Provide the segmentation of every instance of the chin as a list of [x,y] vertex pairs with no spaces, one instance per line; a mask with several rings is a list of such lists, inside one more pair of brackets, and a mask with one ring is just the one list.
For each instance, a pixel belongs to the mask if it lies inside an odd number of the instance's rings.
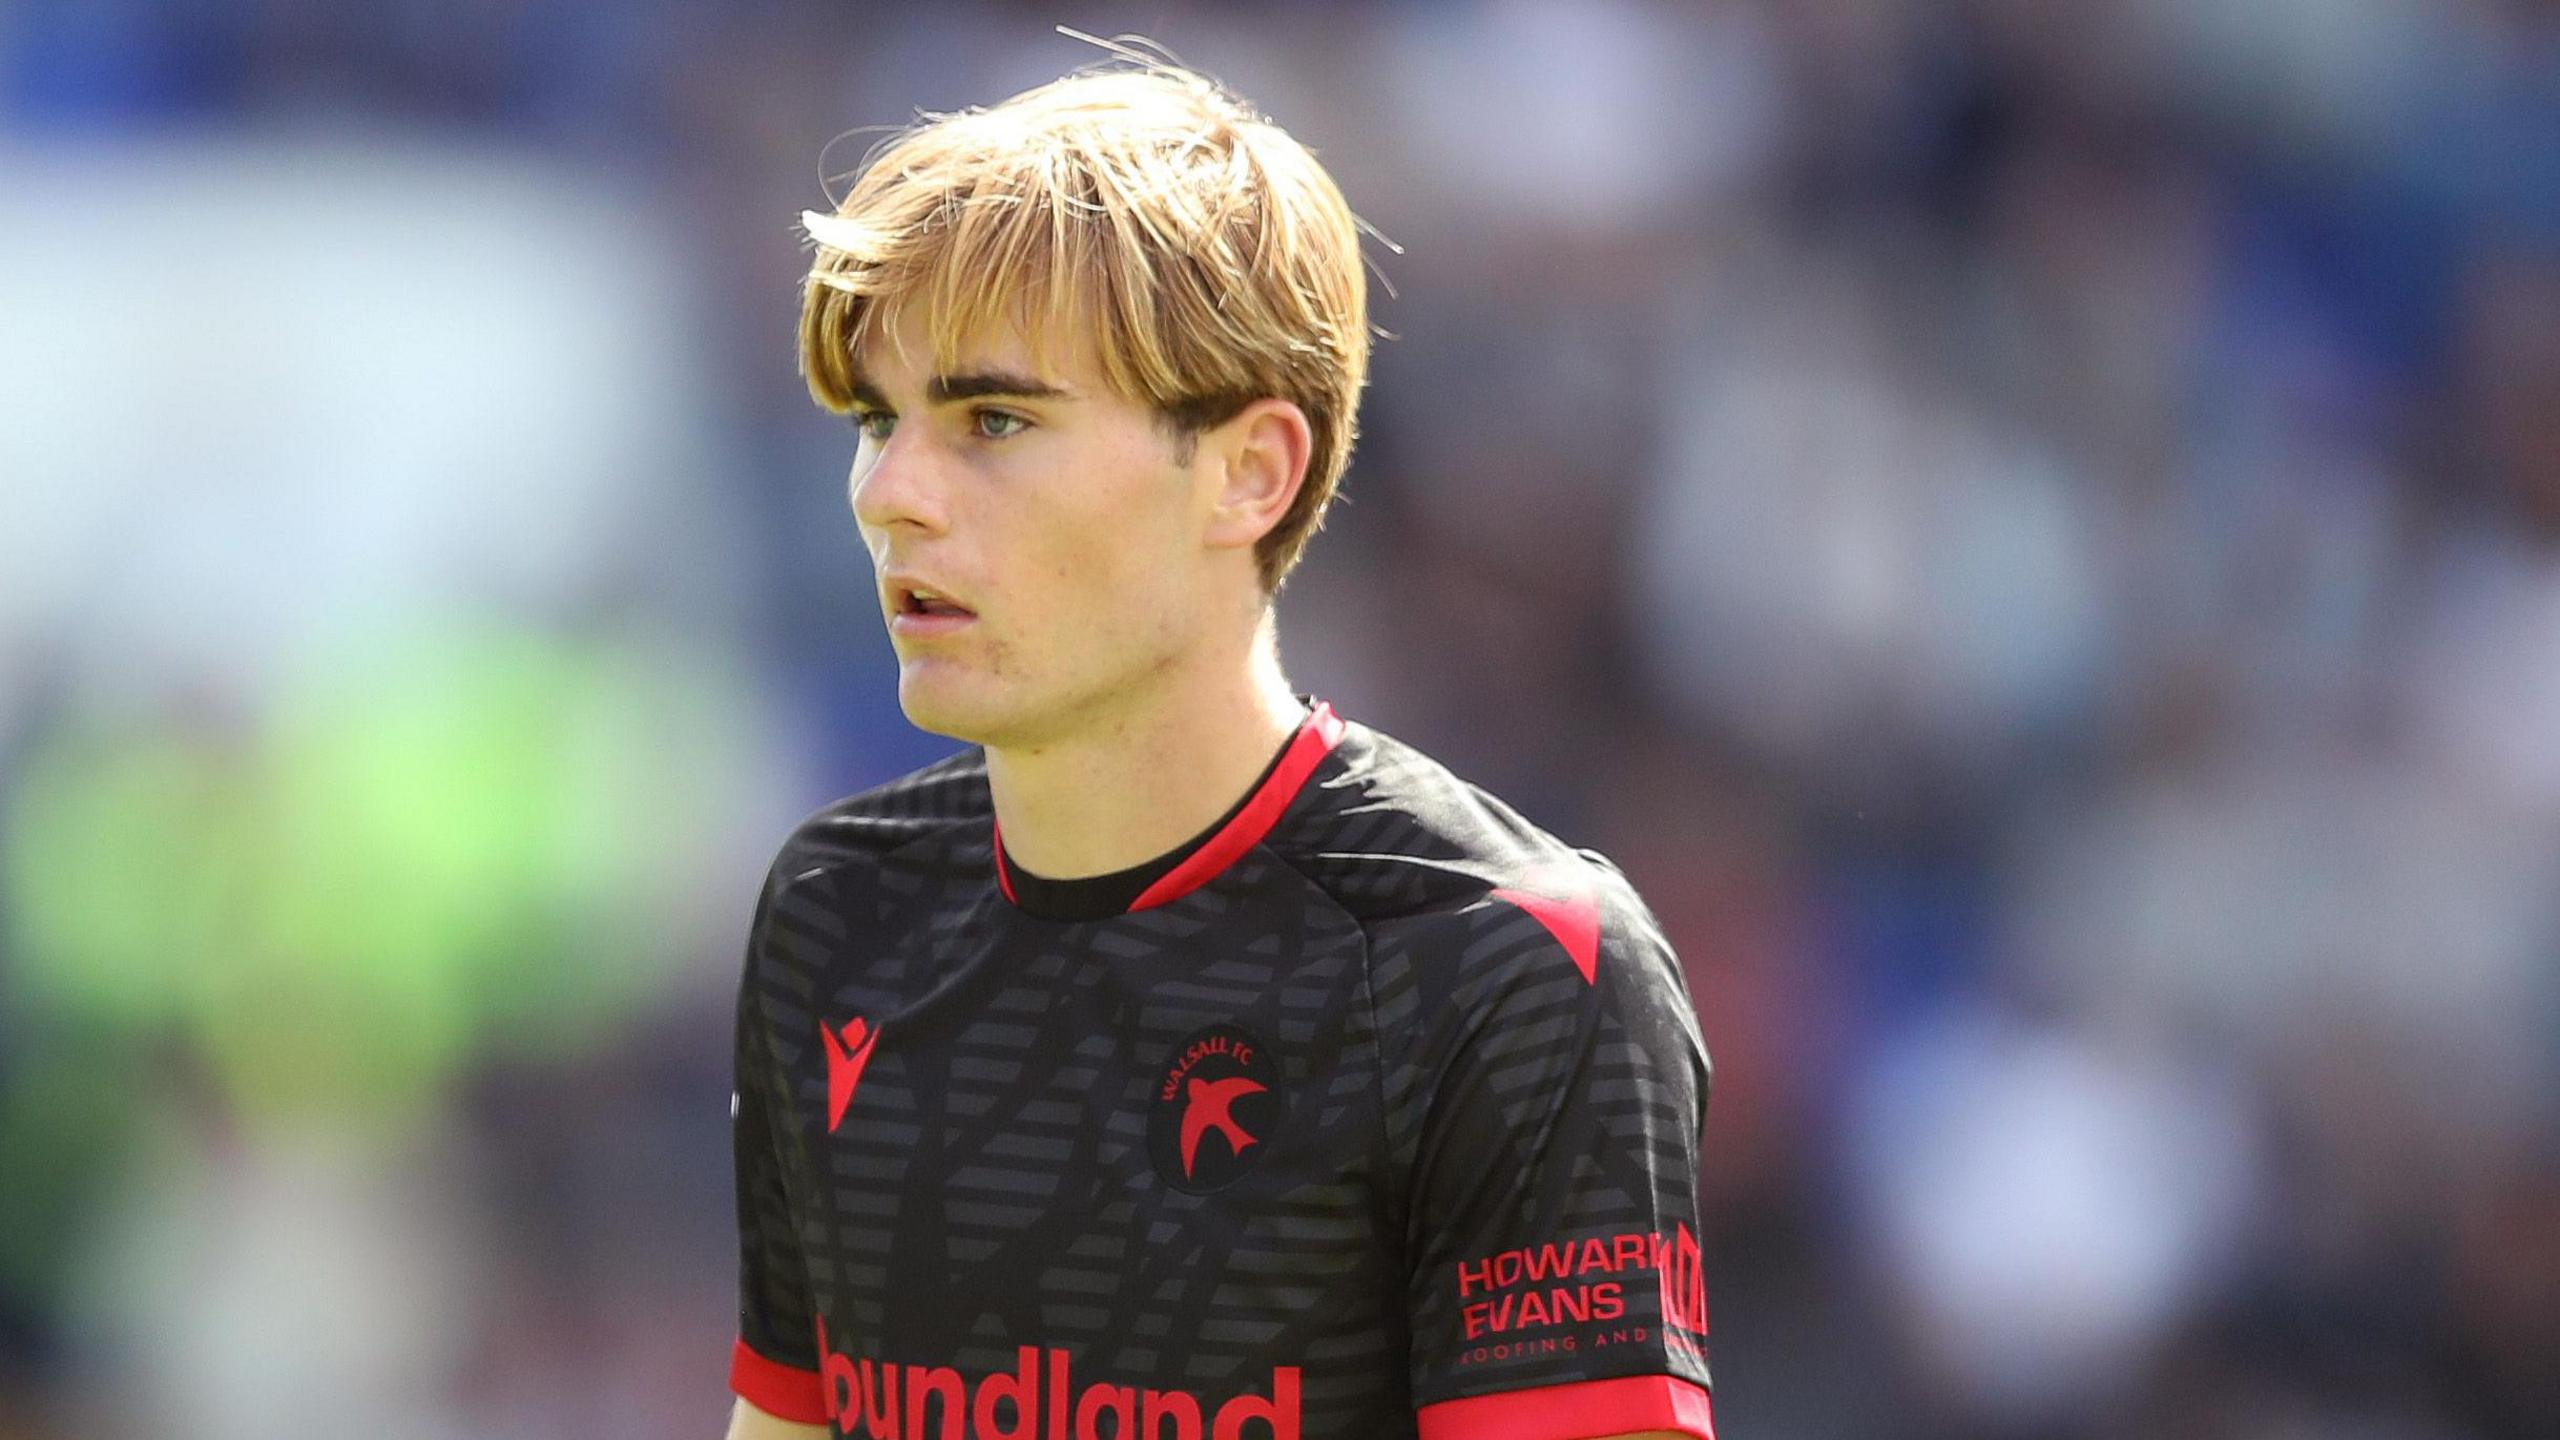
[[995,693],[983,676],[934,672],[942,669],[927,662],[901,667],[898,698],[905,717],[918,729],[968,744],[998,746],[1020,729],[1019,699]]
[[920,660],[901,666],[898,695],[903,713],[916,728],[965,743],[992,748],[1028,750],[1051,744],[1089,720],[1109,690],[1050,684],[1031,688],[1016,680],[999,680],[982,670]]
[[983,743],[978,737],[987,718],[983,704],[973,704],[956,691],[961,688],[918,676],[914,668],[902,668],[898,688],[900,707],[911,724],[923,731],[970,743]]

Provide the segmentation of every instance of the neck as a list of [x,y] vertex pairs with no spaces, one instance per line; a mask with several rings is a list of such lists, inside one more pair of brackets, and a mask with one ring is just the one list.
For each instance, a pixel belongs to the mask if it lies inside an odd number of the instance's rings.
[[1238,800],[1301,722],[1305,713],[1280,670],[1272,618],[1266,612],[1247,651],[1228,663],[1165,674],[1164,683],[1133,704],[1116,708],[1085,728],[1032,747],[987,747],[985,768],[1007,858],[1022,869],[1052,879],[1082,878],[1137,866],[1171,850],[1207,827]]

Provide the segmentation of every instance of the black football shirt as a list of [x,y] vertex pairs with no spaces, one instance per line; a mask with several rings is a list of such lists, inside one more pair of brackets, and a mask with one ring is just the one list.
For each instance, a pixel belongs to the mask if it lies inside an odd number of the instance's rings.
[[1679,968],[1651,913],[1607,859],[1561,843],[1414,749],[1311,701],[1310,715],[1227,817],[1158,862],[1090,880],[1041,880],[1007,861],[976,748],[819,812],[782,847],[756,911],[737,1006],[735,1150],[742,1269],[732,1388],[774,1416],[887,1440],[1283,1440],[1415,1436],[1430,1440],[1556,1440],[1659,1429],[1712,1437],[1696,1204],[1708,1064]]

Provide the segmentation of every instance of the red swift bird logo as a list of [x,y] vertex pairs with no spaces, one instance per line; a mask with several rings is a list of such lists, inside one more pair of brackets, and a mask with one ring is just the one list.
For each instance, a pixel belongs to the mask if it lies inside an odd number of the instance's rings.
[[1231,1152],[1239,1154],[1256,1140],[1232,1117],[1232,1106],[1242,1096],[1263,1091],[1268,1087],[1242,1076],[1213,1081],[1192,1078],[1188,1082],[1186,1106],[1180,1126],[1179,1145],[1185,1178],[1192,1176],[1198,1144],[1205,1132],[1214,1127],[1227,1139]]
[[841,1036],[822,1021],[819,1030],[826,1050],[828,1079],[828,1132],[834,1134],[848,1108],[878,1036],[861,1017],[856,1017],[843,1027]]
[[[1166,1185],[1195,1195],[1227,1187],[1249,1172],[1287,1123],[1284,1069],[1261,1040],[1234,1021],[1209,1024],[1178,1043],[1160,1065],[1149,1094],[1147,1142],[1154,1172]],[[1212,1130],[1225,1137],[1225,1147],[1203,1147],[1202,1141]]]

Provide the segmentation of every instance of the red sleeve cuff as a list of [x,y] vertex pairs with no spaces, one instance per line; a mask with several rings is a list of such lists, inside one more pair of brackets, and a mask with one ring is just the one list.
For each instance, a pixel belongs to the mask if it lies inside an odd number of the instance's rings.
[[1647,1431],[1673,1431],[1702,1440],[1714,1440],[1708,1390],[1672,1375],[1651,1375],[1550,1385],[1428,1404],[1417,1411],[1420,1440],[1572,1440],[1576,1437],[1614,1436]]
[[828,1421],[822,1377],[816,1372],[800,1369],[771,1360],[755,1351],[741,1338],[734,1344],[729,1377],[731,1391],[777,1419],[803,1424],[823,1424]]

